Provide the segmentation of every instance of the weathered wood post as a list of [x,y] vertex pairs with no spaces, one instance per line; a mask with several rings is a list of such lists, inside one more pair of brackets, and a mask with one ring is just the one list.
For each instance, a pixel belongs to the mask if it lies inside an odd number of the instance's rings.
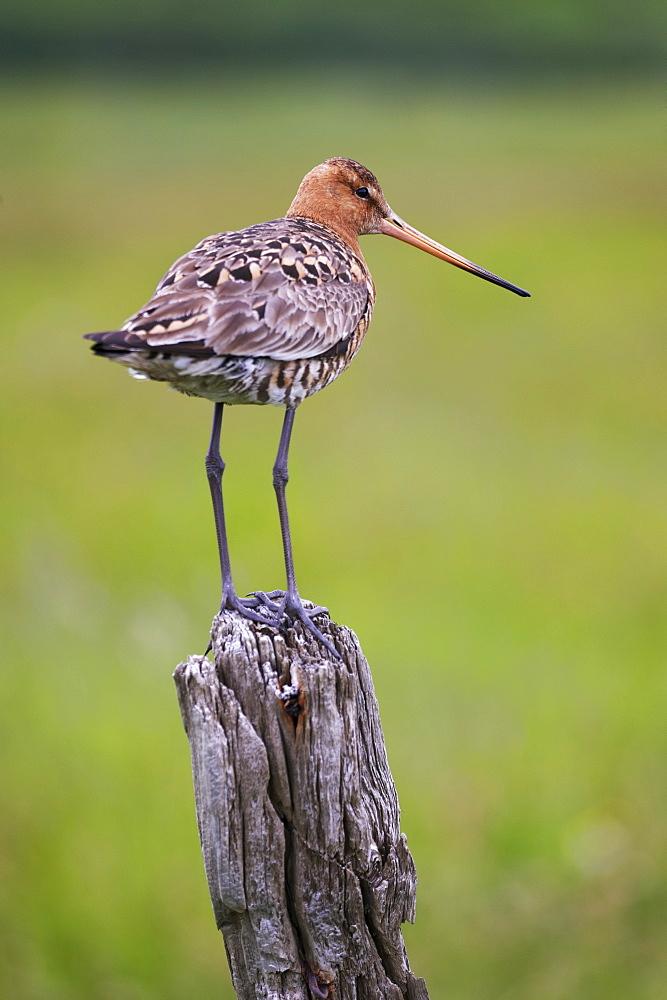
[[312,997],[342,1000],[429,1000],[425,983],[411,973],[399,925],[414,919],[416,877],[413,862],[400,828],[398,802],[387,759],[370,671],[353,632],[328,621],[320,627],[343,657],[337,662],[300,626],[285,635],[226,611],[214,619],[212,637],[215,664],[203,656],[191,656],[174,674],[184,724],[190,743],[198,825],[208,883],[218,928],[223,932],[234,987],[241,1000],[308,1000]]

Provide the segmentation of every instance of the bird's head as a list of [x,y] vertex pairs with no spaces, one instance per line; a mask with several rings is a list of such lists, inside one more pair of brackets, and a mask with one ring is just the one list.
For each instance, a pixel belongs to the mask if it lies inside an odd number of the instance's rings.
[[355,252],[359,254],[358,236],[369,234],[385,234],[410,244],[486,280],[524,296],[529,296],[528,292],[510,283],[431,239],[412,227],[392,211],[375,176],[360,163],[346,158],[334,157],[313,168],[303,179],[286,216],[307,218],[326,226],[342,237]]
[[322,223],[342,235],[349,243],[352,236],[354,242],[361,235],[381,232],[382,220],[392,214],[377,180],[368,169],[355,161],[335,156],[312,169],[304,178],[288,211],[287,216],[306,217]]

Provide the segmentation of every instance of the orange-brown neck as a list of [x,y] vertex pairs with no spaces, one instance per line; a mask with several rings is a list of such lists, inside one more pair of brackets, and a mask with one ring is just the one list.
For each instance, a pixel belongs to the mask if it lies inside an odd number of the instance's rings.
[[321,181],[315,186],[303,182],[286,214],[287,217],[300,217],[312,220],[329,228],[345,242],[355,254],[363,260],[363,256],[358,241],[360,230],[360,220],[355,217],[354,213],[350,213],[348,204],[345,212],[336,195],[336,182],[332,182],[330,190],[324,190]]

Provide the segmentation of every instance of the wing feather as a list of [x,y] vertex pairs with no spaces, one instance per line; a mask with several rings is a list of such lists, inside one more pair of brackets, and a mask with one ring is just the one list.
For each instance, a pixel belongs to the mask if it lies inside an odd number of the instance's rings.
[[372,282],[363,262],[332,232],[318,224],[303,219],[282,219],[241,230],[209,237],[174,264],[160,282],[151,300],[124,324],[123,330],[139,338],[146,345],[168,352],[170,347],[182,354],[189,342],[204,345],[216,354],[246,357],[263,356],[284,360],[313,357],[327,351],[350,336],[372,307],[373,293]]

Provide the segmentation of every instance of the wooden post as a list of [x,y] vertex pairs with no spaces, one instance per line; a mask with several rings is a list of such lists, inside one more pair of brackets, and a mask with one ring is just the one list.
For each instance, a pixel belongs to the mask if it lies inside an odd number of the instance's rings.
[[411,974],[400,928],[401,922],[414,920],[416,876],[413,861],[399,827],[398,802],[387,759],[371,674],[353,631],[330,622],[320,626],[343,658],[337,662],[300,626],[284,635],[227,611],[214,619],[212,636],[215,665],[204,656],[191,656],[174,673],[183,720],[190,744],[198,825],[207,878],[218,928],[223,932],[234,987],[240,1000],[308,1000],[312,997],[333,1000],[429,1000],[425,983]]

